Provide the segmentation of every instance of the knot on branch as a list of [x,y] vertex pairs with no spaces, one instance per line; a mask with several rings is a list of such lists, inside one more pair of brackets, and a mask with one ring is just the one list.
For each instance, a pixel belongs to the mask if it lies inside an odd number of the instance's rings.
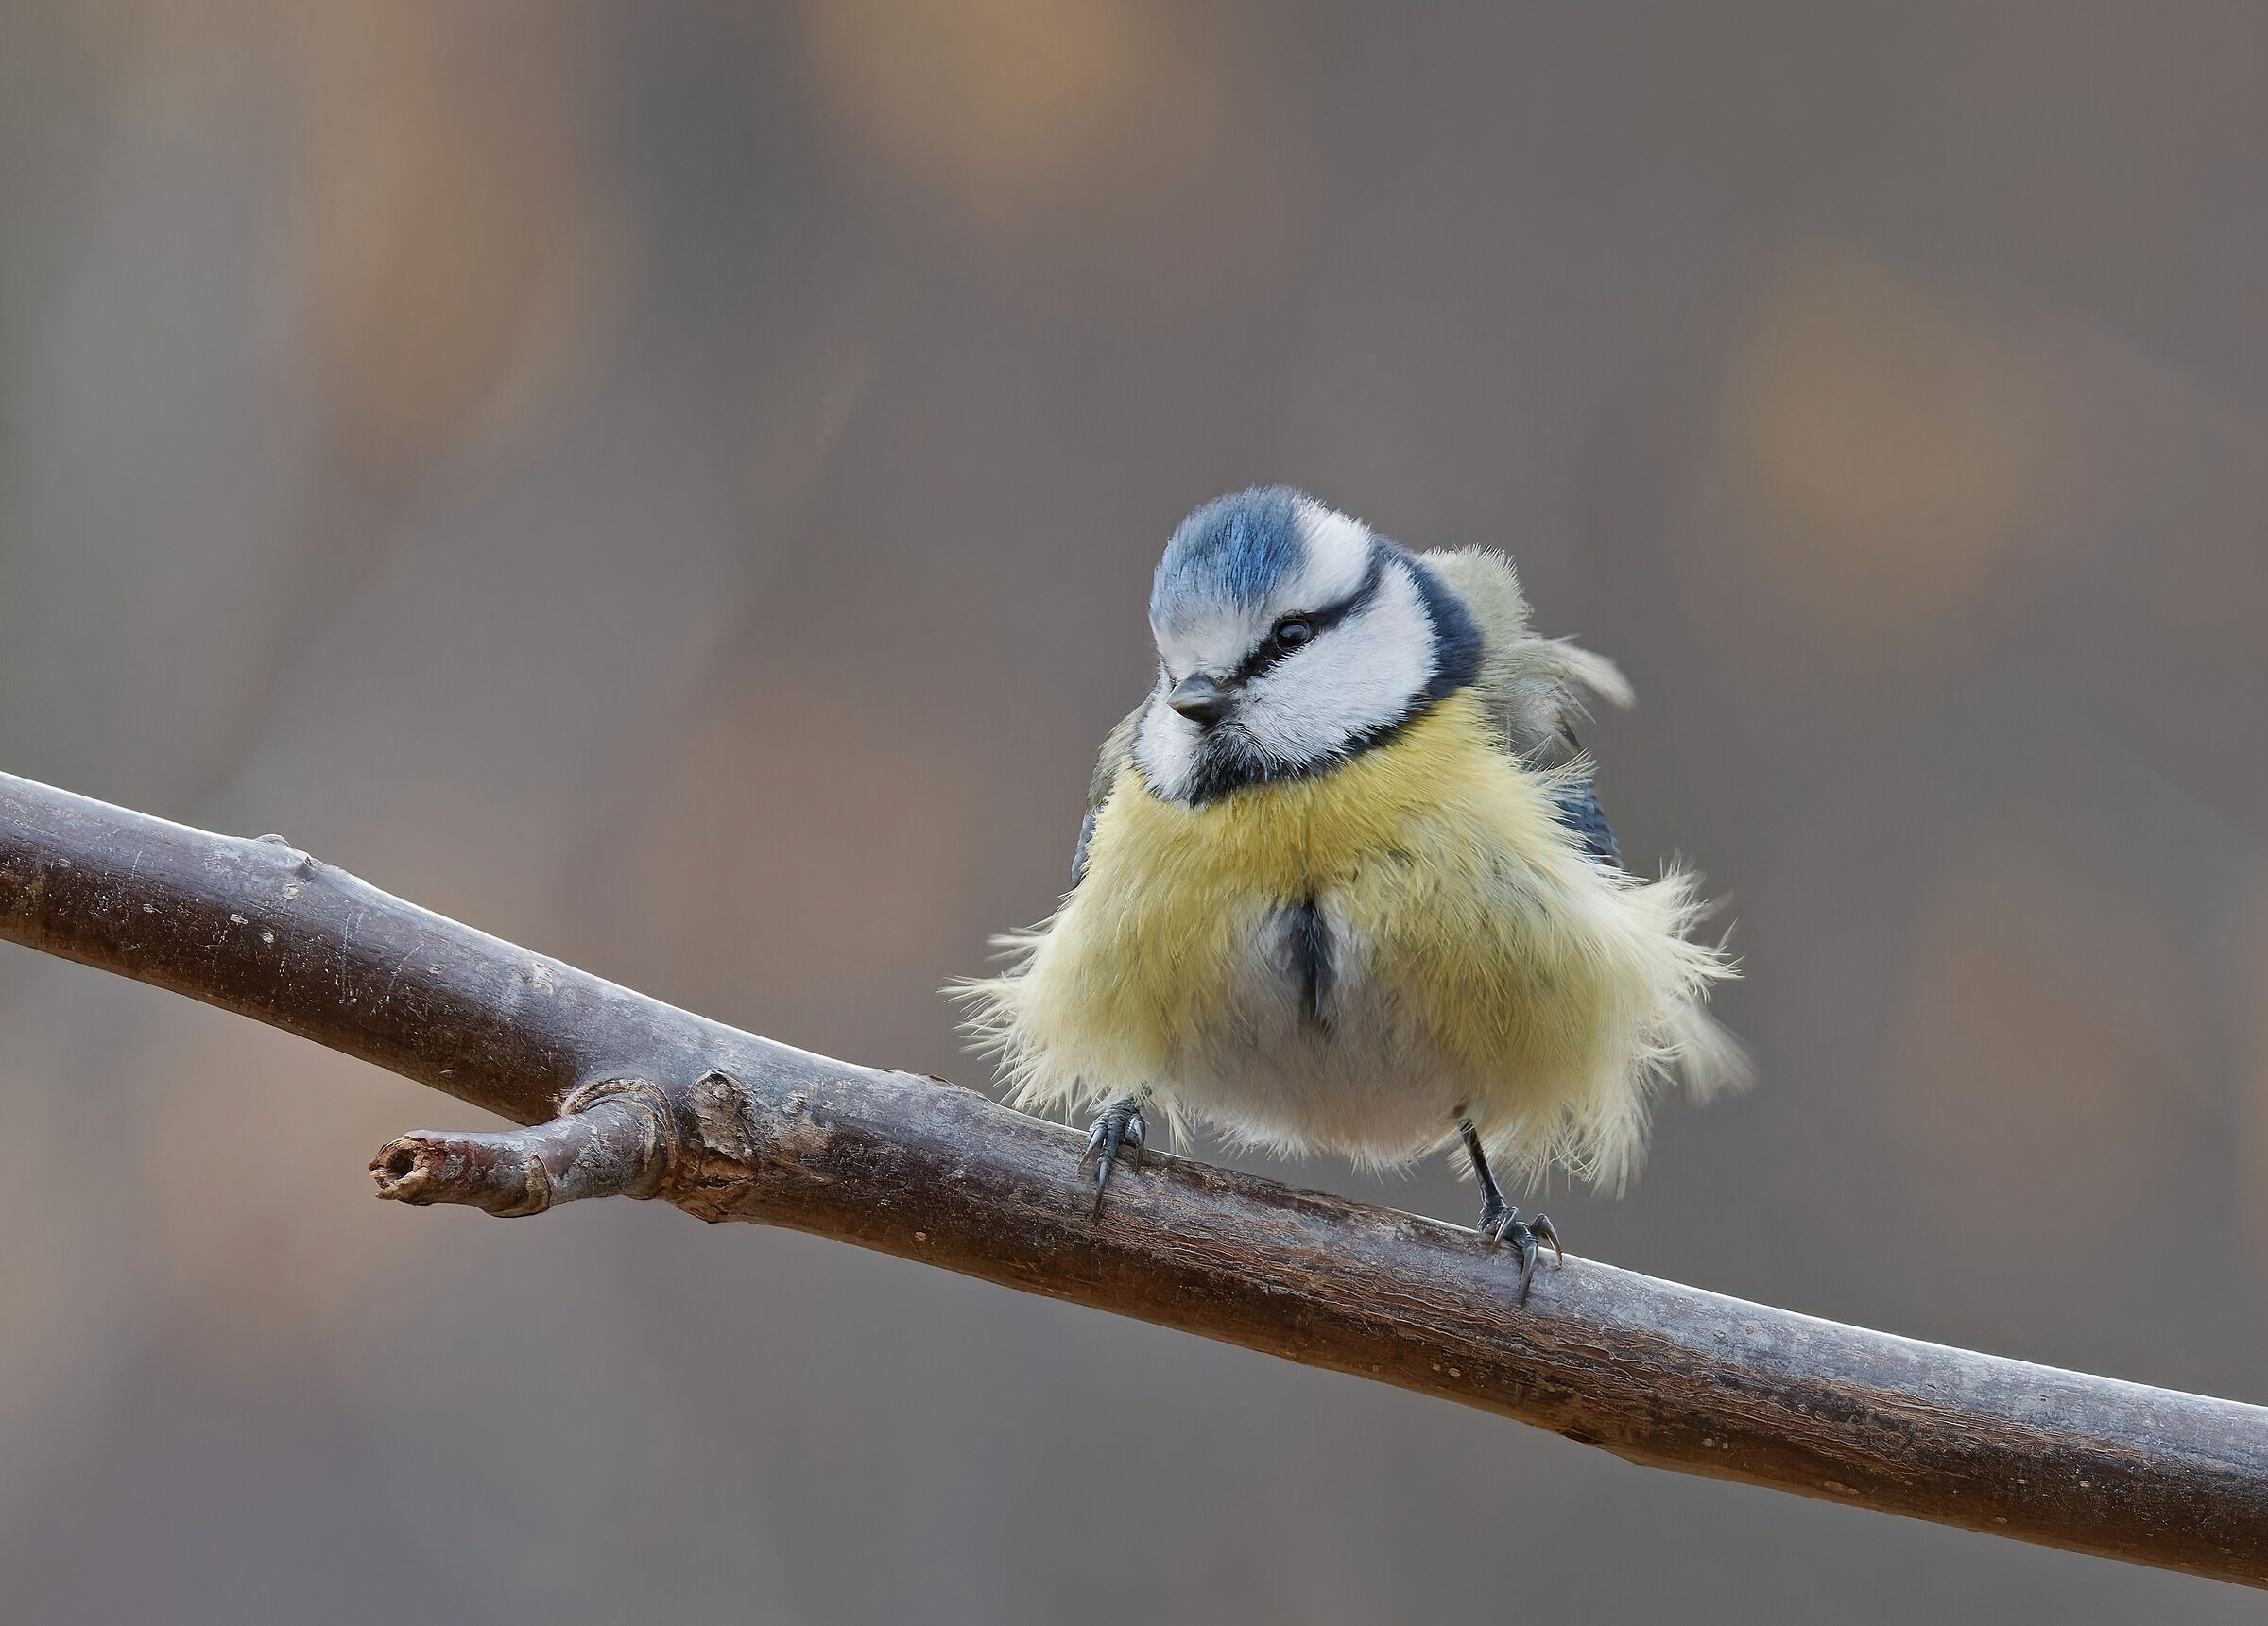
[[463,1204],[503,1218],[541,1213],[560,1203],[614,1194],[644,1198],[658,1194],[668,1175],[677,1149],[671,1111],[665,1093],[649,1080],[608,1079],[578,1088],[563,1103],[560,1116],[545,1123],[502,1133],[412,1132],[382,1147],[369,1165],[380,1198],[417,1205]]

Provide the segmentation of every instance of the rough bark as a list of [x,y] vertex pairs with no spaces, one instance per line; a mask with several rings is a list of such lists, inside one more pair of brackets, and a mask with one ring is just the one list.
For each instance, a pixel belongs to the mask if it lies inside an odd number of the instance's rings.
[[1852,1328],[1573,1258],[1538,1273],[1526,1306],[1513,1302],[1514,1275],[1467,1230],[1162,1155],[1116,1176],[1099,1220],[1075,1168],[1080,1138],[944,1082],[816,1057],[680,1011],[395,899],[273,838],[221,838],[0,775],[0,936],[242,1013],[368,1060],[530,1127],[496,1135],[418,1133],[385,1147],[371,1165],[383,1195],[518,1214],[605,1193],[660,1197],[705,1220],[748,1220],[793,1227],[1500,1412],[1633,1460],[2254,1585],[2268,1584],[2268,1411]]

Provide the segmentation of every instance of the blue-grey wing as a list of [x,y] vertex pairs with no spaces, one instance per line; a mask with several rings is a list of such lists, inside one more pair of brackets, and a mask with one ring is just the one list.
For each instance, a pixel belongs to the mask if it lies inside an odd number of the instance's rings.
[[1147,703],[1147,699],[1111,730],[1101,748],[1091,781],[1087,803],[1079,829],[1072,864],[1071,884],[1075,889],[1087,871],[1090,849],[1098,818],[1123,768],[1131,759],[1135,732]]
[[1621,867],[1622,858],[1618,844],[1598,799],[1594,781],[1587,778],[1562,785],[1554,794],[1559,807],[1561,822],[1580,836],[1590,853]]
[[1085,813],[1079,830],[1071,869],[1071,884],[1074,889],[1083,879],[1087,866],[1088,856],[1099,812],[1099,806],[1091,806]]

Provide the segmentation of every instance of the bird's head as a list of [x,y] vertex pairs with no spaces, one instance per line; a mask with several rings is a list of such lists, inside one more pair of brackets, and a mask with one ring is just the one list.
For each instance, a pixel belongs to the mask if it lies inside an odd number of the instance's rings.
[[1248,784],[1321,771],[1375,744],[1443,696],[1472,681],[1480,658],[1480,637],[1469,610],[1435,571],[1360,522],[1290,488],[1257,488],[1202,505],[1177,528],[1156,571],[1150,610],[1160,676],[1135,734],[1136,763],[1158,796],[1194,804]]

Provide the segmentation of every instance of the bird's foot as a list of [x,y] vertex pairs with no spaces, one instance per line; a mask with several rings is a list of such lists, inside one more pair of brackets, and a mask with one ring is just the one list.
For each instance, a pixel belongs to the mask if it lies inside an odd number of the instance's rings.
[[1546,1242],[1553,1248],[1555,1267],[1564,1261],[1561,1242],[1553,1222],[1541,1212],[1522,1222],[1517,1208],[1493,1196],[1486,1201],[1477,1229],[1491,1248],[1509,1242],[1518,1252],[1521,1265],[1516,1300],[1524,1304],[1539,1255],[1539,1245]]
[[1081,1169],[1091,1159],[1097,1164],[1093,1213],[1099,1218],[1108,1180],[1122,1152],[1130,1153],[1134,1167],[1140,1169],[1144,1161],[1146,1136],[1142,1096],[1126,1095],[1109,1102],[1091,1126],[1089,1141],[1080,1160]]

